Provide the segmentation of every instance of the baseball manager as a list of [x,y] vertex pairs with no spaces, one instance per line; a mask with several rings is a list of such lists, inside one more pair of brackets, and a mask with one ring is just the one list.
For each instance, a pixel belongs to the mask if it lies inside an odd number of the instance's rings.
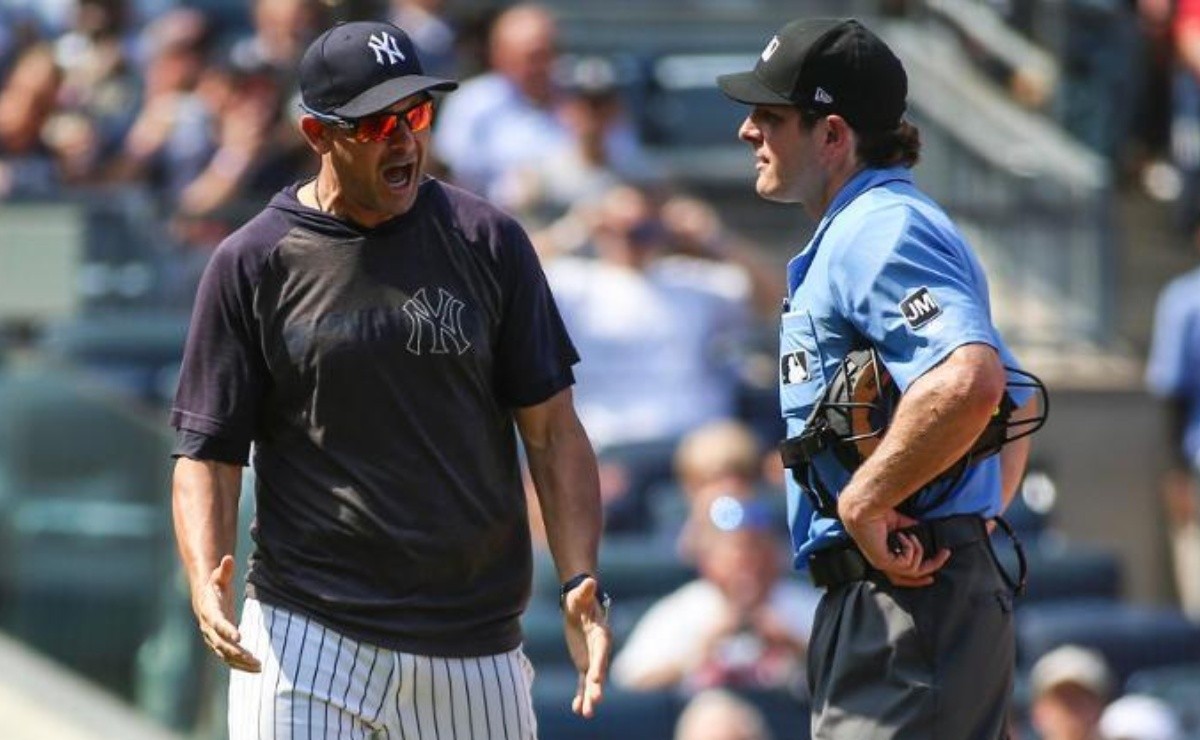
[[[532,668],[521,651],[520,618],[531,589],[531,545],[517,454],[517,431],[524,445],[563,589],[566,640],[580,676],[573,709],[590,717],[601,698],[610,645],[605,598],[595,577],[600,511],[595,457],[571,404],[572,366],[577,359],[528,238],[516,223],[483,200],[425,175],[436,92],[452,90],[455,82],[426,76],[409,37],[390,23],[356,22],[336,26],[315,39],[300,61],[301,132],[321,160],[317,177],[286,188],[215,251],[198,290],[171,421],[177,430],[174,506],[175,529],[200,629],[209,647],[231,667],[229,734],[231,738],[535,738],[537,730],[530,697]],[[234,548],[240,478],[253,447],[257,507],[244,610],[234,625]]]

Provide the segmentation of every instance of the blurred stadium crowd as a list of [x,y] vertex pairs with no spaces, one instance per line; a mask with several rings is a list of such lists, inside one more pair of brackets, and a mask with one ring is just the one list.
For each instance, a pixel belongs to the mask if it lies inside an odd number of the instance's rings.
[[[0,285],[17,293],[23,279],[2,253],[43,234],[66,242],[71,278],[56,302],[22,307],[0,298],[0,627],[97,681],[178,732],[200,738],[222,737],[223,678],[201,649],[175,565],[167,501],[170,439],[164,424],[194,285],[215,246],[282,186],[316,171],[296,125],[295,63],[309,40],[335,19],[386,16],[411,33],[430,72],[465,81],[439,105],[433,140],[437,175],[487,196],[519,217],[533,239],[583,362],[578,369],[577,405],[600,457],[606,524],[601,571],[615,599],[613,690],[594,723],[572,719],[567,708],[574,683],[562,638],[555,576],[543,552],[526,620],[526,650],[540,671],[535,693],[543,737],[718,740],[807,737],[804,650],[818,594],[789,568],[778,440],[774,324],[786,260],[812,225],[751,206],[750,156],[725,161],[741,112],[717,96],[712,77],[753,57],[770,27],[808,8],[779,0],[617,3],[628,20],[592,26],[598,11],[573,0],[538,6],[447,0],[329,3],[315,0],[0,0],[0,271]],[[1200,221],[1200,1],[885,0],[812,4],[811,12],[936,23],[1016,107],[1051,119],[1102,158],[1117,185],[1172,204],[1181,243]],[[1031,561],[1031,581],[1018,613],[1020,668],[1014,738],[1200,738],[1200,626],[1179,608],[1138,605],[1126,599],[1117,555],[1066,541],[1055,526],[1053,479],[1033,468],[1012,516]],[[1000,556],[1013,568],[1012,547],[999,539]]]

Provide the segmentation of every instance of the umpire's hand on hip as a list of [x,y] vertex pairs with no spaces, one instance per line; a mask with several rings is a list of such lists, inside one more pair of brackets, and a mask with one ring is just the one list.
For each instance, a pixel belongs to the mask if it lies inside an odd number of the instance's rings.
[[605,607],[600,600],[599,586],[596,579],[589,577],[566,594],[563,605],[564,628],[567,645],[573,662],[579,673],[578,687],[572,703],[572,710],[577,714],[591,718],[603,697],[603,686],[606,679],[612,643],[612,638]]
[[233,620],[234,605],[233,582],[235,567],[233,558],[225,555],[198,592],[193,595],[193,608],[205,641],[218,657],[233,669],[256,673],[261,671],[261,662],[240,645],[241,636]]
[[[918,524],[917,520],[900,513],[893,508],[881,508],[859,505],[855,498],[839,498],[838,511],[847,532],[853,539],[868,562],[884,574],[893,585],[907,588],[927,586],[933,583],[935,573],[949,560],[951,553],[948,549],[926,555],[918,538],[910,534],[896,531]],[[894,540],[898,547],[889,546],[889,534],[896,532]]]

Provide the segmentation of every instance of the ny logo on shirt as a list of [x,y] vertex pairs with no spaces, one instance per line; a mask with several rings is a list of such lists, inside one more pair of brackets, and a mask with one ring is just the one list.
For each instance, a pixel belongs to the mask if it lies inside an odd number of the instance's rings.
[[420,288],[402,307],[410,322],[410,330],[407,348],[411,353],[420,356],[425,351],[435,354],[448,354],[452,346],[459,356],[472,347],[463,330],[460,316],[465,303],[442,288],[438,288],[438,303],[435,308],[429,300],[425,288]]
[[[387,33],[370,34],[367,46],[374,52],[377,63],[381,65],[387,64],[392,65],[407,59],[398,46],[395,37]],[[385,53],[387,57],[387,62],[383,61]]]

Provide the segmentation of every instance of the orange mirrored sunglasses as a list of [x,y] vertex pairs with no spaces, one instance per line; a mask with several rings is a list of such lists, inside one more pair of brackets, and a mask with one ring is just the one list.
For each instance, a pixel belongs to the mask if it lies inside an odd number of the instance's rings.
[[429,98],[400,111],[384,112],[355,119],[347,119],[319,113],[303,106],[305,111],[326,123],[347,130],[352,138],[359,143],[370,143],[384,141],[396,132],[402,121],[414,134],[429,128],[434,116],[434,100]]
[[434,100],[428,99],[400,111],[380,113],[357,119],[351,122],[354,126],[352,135],[355,140],[361,143],[378,142],[386,140],[396,131],[402,119],[413,134],[427,129],[432,124],[434,110]]

